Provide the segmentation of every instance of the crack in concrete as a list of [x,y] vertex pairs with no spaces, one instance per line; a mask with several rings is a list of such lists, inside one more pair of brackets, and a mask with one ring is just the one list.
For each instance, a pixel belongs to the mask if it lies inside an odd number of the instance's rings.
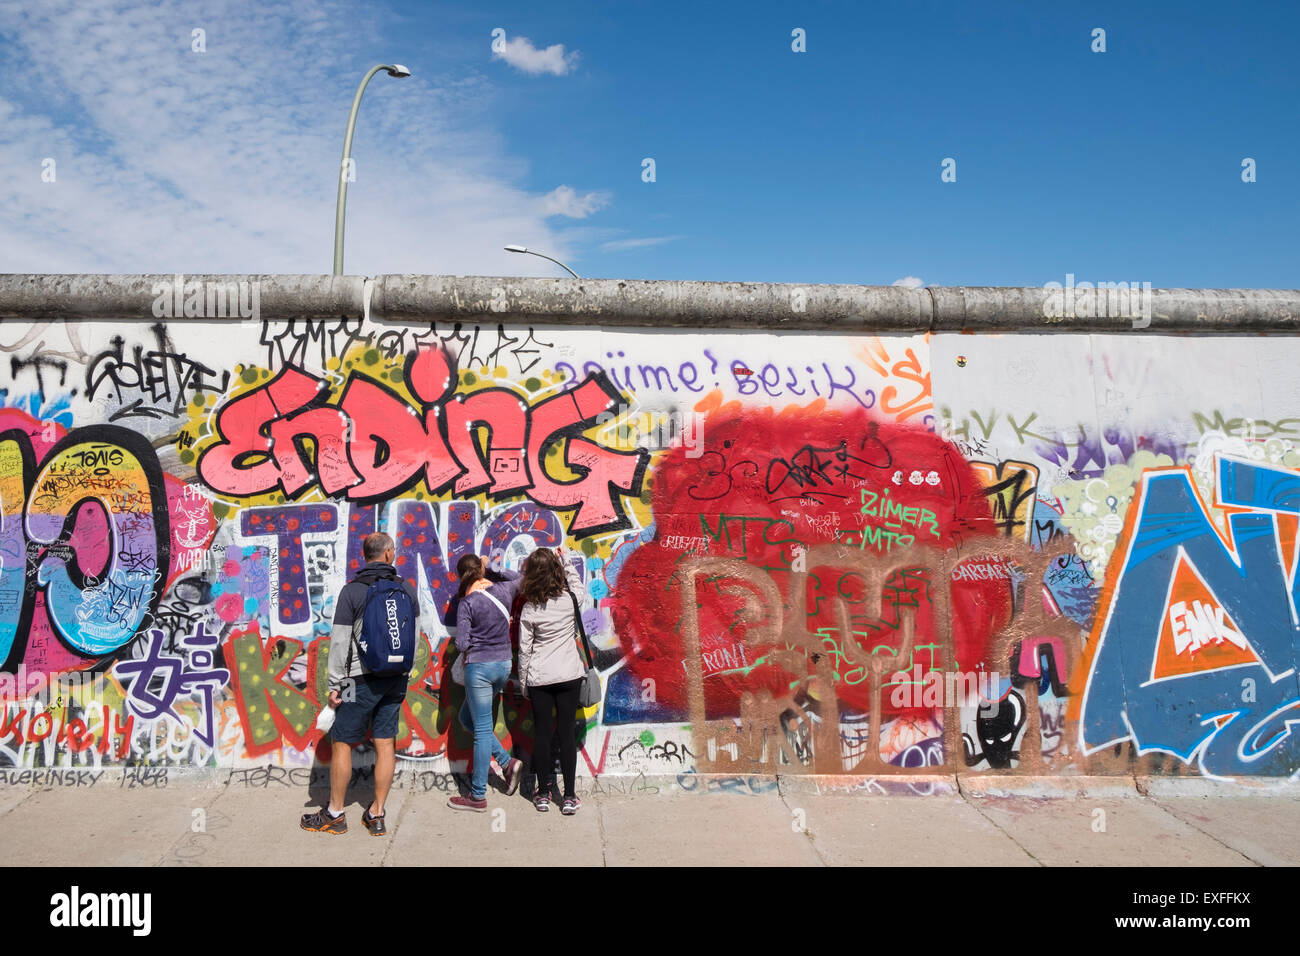
[[[802,833],[806,837],[819,865],[825,867],[831,865],[819,849],[812,830],[807,824],[805,819]],[[778,795],[786,809],[792,814],[797,810],[802,810],[802,808],[791,807],[787,801],[785,789],[781,786],[781,775],[777,774],[776,778]]]
[[602,867],[608,867],[607,850],[607,840],[604,823],[602,807],[602,803],[595,794],[589,794],[596,809],[597,820],[602,856]]
[[15,803],[0,812],[0,817],[2,817],[18,807],[24,805],[35,793],[44,791],[38,791],[34,789],[30,789]]
[[1045,863],[1038,859],[1029,849],[1019,842],[1011,831],[1002,826],[979,807],[977,802],[968,795],[961,782],[961,774],[955,777],[958,792],[965,803],[972,807],[981,817],[985,819],[997,830],[1002,833],[1009,839],[1037,865],[1045,868]]
[[1222,840],[1214,834],[1185,819],[1172,809],[1164,805],[1147,793],[1142,792],[1142,799],[1147,801],[1183,824],[1199,832],[1208,837],[1214,842],[1247,860],[1251,864],[1257,866],[1265,866],[1266,864],[1255,860],[1247,854]]
[[[191,830],[183,833],[170,843],[166,845],[161,856],[152,866],[159,867],[167,865],[177,866],[186,865],[173,860],[169,864],[168,857],[195,831]],[[220,799],[229,789],[230,781],[228,776],[225,783],[221,785],[212,798],[203,809],[207,811],[213,810]]]
[[[388,865],[388,859],[395,845],[398,832],[402,822],[412,804],[409,798],[409,791],[403,789],[401,801],[397,818],[392,827],[387,833],[385,838],[389,841],[380,862],[380,867]],[[390,799],[393,794],[390,789]],[[385,815],[388,808],[386,804]]]

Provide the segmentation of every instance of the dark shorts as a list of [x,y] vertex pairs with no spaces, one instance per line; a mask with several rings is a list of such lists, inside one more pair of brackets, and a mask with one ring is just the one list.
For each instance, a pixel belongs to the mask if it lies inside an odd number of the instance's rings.
[[362,743],[369,729],[374,739],[396,738],[401,708],[407,692],[408,677],[405,673],[386,677],[364,676],[356,678],[356,701],[345,701],[337,708],[335,721],[330,735],[333,742],[350,744]]

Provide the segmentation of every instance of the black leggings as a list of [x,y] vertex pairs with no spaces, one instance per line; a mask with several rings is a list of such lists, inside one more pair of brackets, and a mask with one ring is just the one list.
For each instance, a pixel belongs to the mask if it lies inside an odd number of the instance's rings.
[[[584,679],[577,679],[572,681],[542,686],[529,686],[528,691],[533,710],[534,730],[533,768],[538,778],[537,785],[539,793],[551,788],[553,776],[551,750],[553,729],[558,735],[561,767],[564,785],[563,797],[574,796],[577,754],[576,715],[579,703],[579,693]],[[552,707],[558,716],[557,726],[553,722]]]

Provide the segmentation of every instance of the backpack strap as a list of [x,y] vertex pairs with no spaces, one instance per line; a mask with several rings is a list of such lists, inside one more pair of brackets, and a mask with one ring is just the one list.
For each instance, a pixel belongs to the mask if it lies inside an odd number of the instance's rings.
[[357,630],[356,622],[354,621],[351,634],[345,667],[344,680],[351,678],[351,668],[353,652],[356,646]]
[[[345,667],[344,680],[350,678],[353,652],[364,620],[365,610],[371,596],[370,592],[375,582],[365,585],[367,592],[358,614],[354,617],[350,642]],[[395,570],[382,574],[377,580],[400,580]],[[360,583],[359,577],[348,583]]]
[[[361,624],[364,617],[365,601],[359,610],[359,613],[354,615],[354,619],[352,623],[347,657],[345,667],[344,680],[350,679],[353,654]],[[355,577],[351,583],[360,583]],[[367,601],[369,587],[367,585]]]

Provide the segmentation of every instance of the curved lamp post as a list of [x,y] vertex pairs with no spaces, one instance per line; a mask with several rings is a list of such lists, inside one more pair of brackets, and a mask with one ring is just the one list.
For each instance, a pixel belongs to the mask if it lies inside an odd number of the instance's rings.
[[334,244],[333,275],[343,275],[343,240],[348,168],[356,118],[363,92],[371,78],[382,69],[391,76],[401,78],[411,76],[410,71],[401,64],[380,64],[371,68],[364,76],[357,89],[352,105],[347,127],[339,175]]
[[503,248],[507,251],[524,254],[531,254],[551,261],[559,265],[567,271],[575,278],[581,278],[579,275],[562,262],[549,256],[527,249],[527,247],[516,245],[508,245]]

